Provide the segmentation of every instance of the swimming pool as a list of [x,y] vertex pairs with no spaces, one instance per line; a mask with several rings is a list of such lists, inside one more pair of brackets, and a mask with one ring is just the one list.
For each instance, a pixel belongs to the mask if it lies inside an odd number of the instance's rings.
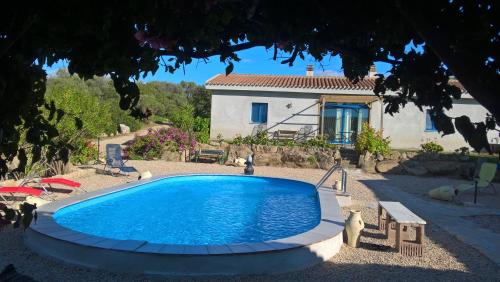
[[292,180],[261,177],[251,177],[220,175],[197,175],[166,178],[130,189],[85,201],[61,209],[55,213],[54,218],[58,224],[76,231],[106,238],[122,240],[139,240],[154,243],[188,245],[210,245],[239,243],[260,242],[292,236],[310,230],[319,223],[321,216],[318,194],[312,184]]
[[49,256],[67,263],[110,271],[136,273],[156,276],[161,275],[222,275],[279,273],[298,270],[326,261],[340,251],[343,240],[344,219],[334,190],[326,188],[315,189],[313,184],[298,180],[238,175],[167,175],[97,190],[49,203],[38,208],[38,221],[30,226],[23,237],[26,246],[43,256]]

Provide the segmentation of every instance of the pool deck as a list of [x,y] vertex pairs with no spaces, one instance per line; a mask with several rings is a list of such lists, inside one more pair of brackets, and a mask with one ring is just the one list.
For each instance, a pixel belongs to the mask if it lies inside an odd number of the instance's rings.
[[53,216],[58,209],[93,198],[121,191],[169,177],[182,176],[187,174],[181,175],[165,175],[90,192],[47,204],[38,208],[38,222],[32,225],[26,234],[25,241],[26,245],[38,253],[70,263],[84,266],[121,272],[128,272],[155,275],[213,275],[262,274],[279,273],[298,270],[326,261],[339,252],[343,242],[344,219],[334,190],[326,188],[318,189],[321,211],[321,219],[319,224],[309,231],[286,238],[254,243],[215,245],[186,245],[156,244],[143,241],[109,239],[75,231],[64,227],[56,223]]

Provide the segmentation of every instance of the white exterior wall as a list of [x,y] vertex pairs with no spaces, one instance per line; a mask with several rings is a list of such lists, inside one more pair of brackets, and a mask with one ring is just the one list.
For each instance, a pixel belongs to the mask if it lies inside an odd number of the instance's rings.
[[[246,136],[251,134],[256,123],[251,123],[251,107],[252,103],[268,103],[268,115],[267,128],[269,128],[314,104],[318,101],[319,95],[307,93],[272,92],[256,91],[226,90],[219,91],[213,90],[212,98],[211,117],[211,138],[216,138],[218,134],[222,135],[224,139],[232,139],[237,135]],[[313,130],[317,130],[318,116],[295,116],[288,120],[289,123],[306,123],[313,124]],[[298,130],[305,125],[292,125],[282,124],[270,130],[271,132],[278,129],[287,130]],[[302,113],[318,115],[318,105],[314,105]],[[293,104],[291,108],[286,108],[289,103]]]
[[[453,134],[442,137],[440,133],[434,131],[429,132],[425,130],[425,126],[426,119],[425,112],[420,111],[419,108],[412,103],[408,103],[399,113],[396,113],[392,116],[388,114],[384,114],[383,123],[384,130],[383,135],[390,138],[392,148],[409,149],[420,149],[420,145],[429,141],[433,141],[443,146],[446,151],[452,151],[461,147],[470,147],[465,141],[462,135],[457,132]],[[464,115],[468,116],[472,122],[484,122],[486,116],[487,110],[472,99],[462,99],[459,103],[455,103],[450,111],[445,112],[451,117],[456,117]],[[488,140],[491,142],[498,135],[491,130],[488,135]]]
[[[294,114],[318,102],[321,94],[315,93],[280,92],[238,90],[231,90],[213,90],[211,116],[211,138],[215,139],[219,133],[226,139],[232,139],[237,135],[246,136],[251,134],[256,124],[251,122],[251,106],[252,102],[263,103],[268,103],[268,116],[267,129],[284,120],[290,118],[287,122],[294,123],[305,123],[314,124],[312,130],[316,130],[319,123],[319,116],[297,116],[289,118]],[[429,141],[434,141],[443,146],[445,150],[451,151],[468,145],[459,133],[442,137],[438,132],[425,132],[425,113],[419,110],[413,103],[409,103],[393,116],[384,113],[384,105],[380,100],[370,104],[369,119],[370,125],[377,130],[383,129],[384,136],[390,138],[392,148],[403,149],[420,149],[420,145]],[[463,98],[459,103],[455,103],[452,110],[447,112],[451,117],[465,115],[469,116],[472,122],[485,121],[487,110],[472,99]],[[279,129],[298,130],[305,125],[293,125],[281,124],[269,130],[272,132]],[[316,115],[320,114],[318,105],[314,105],[302,113]],[[489,143],[498,143],[498,134],[491,130],[488,136]],[[291,108],[285,107],[289,103],[293,104]]]
[[379,101],[375,101],[369,105],[370,110],[369,111],[369,123],[371,127],[378,131],[380,130],[383,122],[381,116],[382,118],[383,110],[383,102]]

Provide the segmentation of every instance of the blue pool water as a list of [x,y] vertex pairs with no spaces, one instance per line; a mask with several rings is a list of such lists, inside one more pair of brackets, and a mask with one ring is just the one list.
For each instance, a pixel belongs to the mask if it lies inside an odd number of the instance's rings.
[[258,242],[287,237],[308,231],[320,223],[320,209],[318,195],[313,185],[298,181],[261,177],[230,176],[224,175],[193,175],[166,178],[122,191],[92,199],[63,208],[55,213],[54,218],[58,224],[77,231],[111,239],[148,241],[154,243],[193,245],[209,245],[252,242]]

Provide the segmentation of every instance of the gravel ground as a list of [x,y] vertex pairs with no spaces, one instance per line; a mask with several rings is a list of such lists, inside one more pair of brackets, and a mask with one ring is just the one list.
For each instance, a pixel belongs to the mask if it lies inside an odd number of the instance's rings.
[[[463,244],[430,222],[426,229],[425,255],[421,258],[402,256],[392,250],[376,228],[377,221],[376,196],[363,184],[356,180],[366,176],[353,170],[349,174],[348,187],[353,199],[353,208],[361,210],[365,225],[365,230],[361,240],[361,248],[355,249],[344,245],[339,253],[327,262],[301,271],[284,274],[267,276],[219,277],[170,277],[162,280],[189,280],[278,281],[296,281],[311,280],[318,281],[349,280],[372,281],[402,280],[406,281],[427,280],[453,281],[464,280],[500,281],[500,268],[470,247]],[[22,231],[8,229],[0,232],[0,269],[12,262],[21,273],[31,276],[40,281],[147,281],[145,277],[126,274],[119,274],[69,265],[50,258],[41,257],[24,247],[22,240]],[[242,168],[231,167],[209,164],[181,163],[172,163],[161,161],[130,161],[129,163],[141,171],[149,170],[154,175],[174,173],[242,173]],[[299,169],[264,167],[256,167],[256,175],[262,175],[292,178],[315,182],[319,180],[325,171],[313,169]],[[91,174],[77,179],[88,191],[135,180],[135,177],[116,177],[98,174]],[[68,194],[58,193],[58,197],[67,197]],[[343,212],[348,215],[348,208]]]

